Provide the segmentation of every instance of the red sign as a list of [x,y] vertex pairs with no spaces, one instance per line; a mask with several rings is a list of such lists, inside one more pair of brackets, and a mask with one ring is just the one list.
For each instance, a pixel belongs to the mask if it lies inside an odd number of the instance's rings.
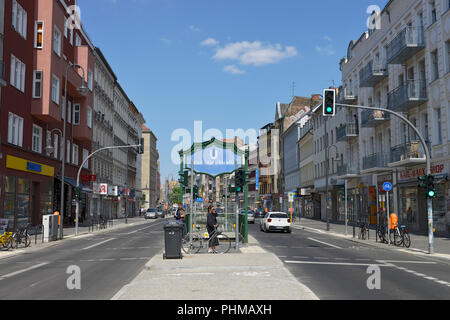
[[[421,167],[423,168],[419,168],[411,169],[400,172],[399,176],[401,180],[412,179],[427,175],[426,174],[426,167]],[[439,164],[437,165],[431,166],[431,174],[436,175],[438,175],[444,173],[445,165],[443,164]]]

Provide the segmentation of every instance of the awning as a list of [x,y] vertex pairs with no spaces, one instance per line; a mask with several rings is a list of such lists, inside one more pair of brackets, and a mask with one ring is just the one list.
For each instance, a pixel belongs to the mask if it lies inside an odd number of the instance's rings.
[[[93,190],[88,186],[80,184],[80,185],[82,192],[86,193],[93,194]],[[75,180],[71,178],[65,177],[64,179],[65,183],[66,183],[74,187],[78,186],[77,185]]]

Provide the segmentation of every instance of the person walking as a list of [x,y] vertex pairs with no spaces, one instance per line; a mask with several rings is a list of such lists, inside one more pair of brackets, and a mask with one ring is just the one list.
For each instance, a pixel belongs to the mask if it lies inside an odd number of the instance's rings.
[[184,238],[185,228],[185,222],[186,218],[185,211],[181,203],[180,205],[179,203],[178,208],[176,214],[176,220],[183,225],[182,232],[182,238]]
[[[210,238],[216,231],[218,226],[217,219],[217,213],[213,206],[211,204],[208,208],[207,221],[207,230]],[[213,241],[209,241],[208,246],[208,253],[217,253],[215,249],[218,244],[218,240],[215,236]]]

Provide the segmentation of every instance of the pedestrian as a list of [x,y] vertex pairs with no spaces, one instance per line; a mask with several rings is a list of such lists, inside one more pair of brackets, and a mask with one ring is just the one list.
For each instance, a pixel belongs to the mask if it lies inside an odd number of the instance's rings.
[[185,211],[181,203],[180,205],[179,203],[178,208],[176,214],[176,219],[181,225],[182,223],[182,238],[184,238],[185,228],[185,222],[186,218]]
[[[217,215],[218,215],[213,205],[208,206],[207,223],[207,230],[209,235],[209,239],[216,232],[218,226],[217,219]],[[208,246],[208,253],[217,253],[215,249],[218,244],[218,240],[215,236],[213,241],[209,241]]]

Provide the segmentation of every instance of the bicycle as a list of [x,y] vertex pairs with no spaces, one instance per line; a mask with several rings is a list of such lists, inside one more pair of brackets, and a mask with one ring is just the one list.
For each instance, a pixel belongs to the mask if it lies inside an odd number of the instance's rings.
[[26,248],[30,246],[31,244],[31,239],[28,233],[31,228],[31,224],[29,224],[25,227],[19,227],[16,233],[13,234],[13,246],[17,249],[19,245],[23,243],[25,247]]
[[183,238],[182,243],[182,247],[183,251],[187,254],[195,254],[199,253],[201,249],[208,248],[210,242],[213,243],[217,242],[215,253],[220,254],[224,254],[228,253],[231,248],[231,241],[227,235],[222,233],[218,228],[212,235],[207,233],[203,234],[199,232],[200,228],[197,227],[197,232],[192,234],[192,243],[190,240],[190,234],[188,234]]
[[13,248],[13,243],[14,241],[12,232],[4,232],[0,237],[0,245],[2,249],[4,249],[8,250],[11,248]]
[[388,243],[387,238],[387,233],[386,226],[384,225],[378,225],[376,230],[378,238],[379,238],[382,243]]
[[409,232],[406,226],[402,225],[400,228],[397,226],[393,229],[391,231],[390,235],[391,241],[395,246],[399,246],[403,245],[404,247],[409,248],[411,244],[411,240],[409,234]]
[[359,239],[364,240],[368,239],[369,237],[369,230],[366,223],[362,223],[360,227],[360,231],[358,237]]

